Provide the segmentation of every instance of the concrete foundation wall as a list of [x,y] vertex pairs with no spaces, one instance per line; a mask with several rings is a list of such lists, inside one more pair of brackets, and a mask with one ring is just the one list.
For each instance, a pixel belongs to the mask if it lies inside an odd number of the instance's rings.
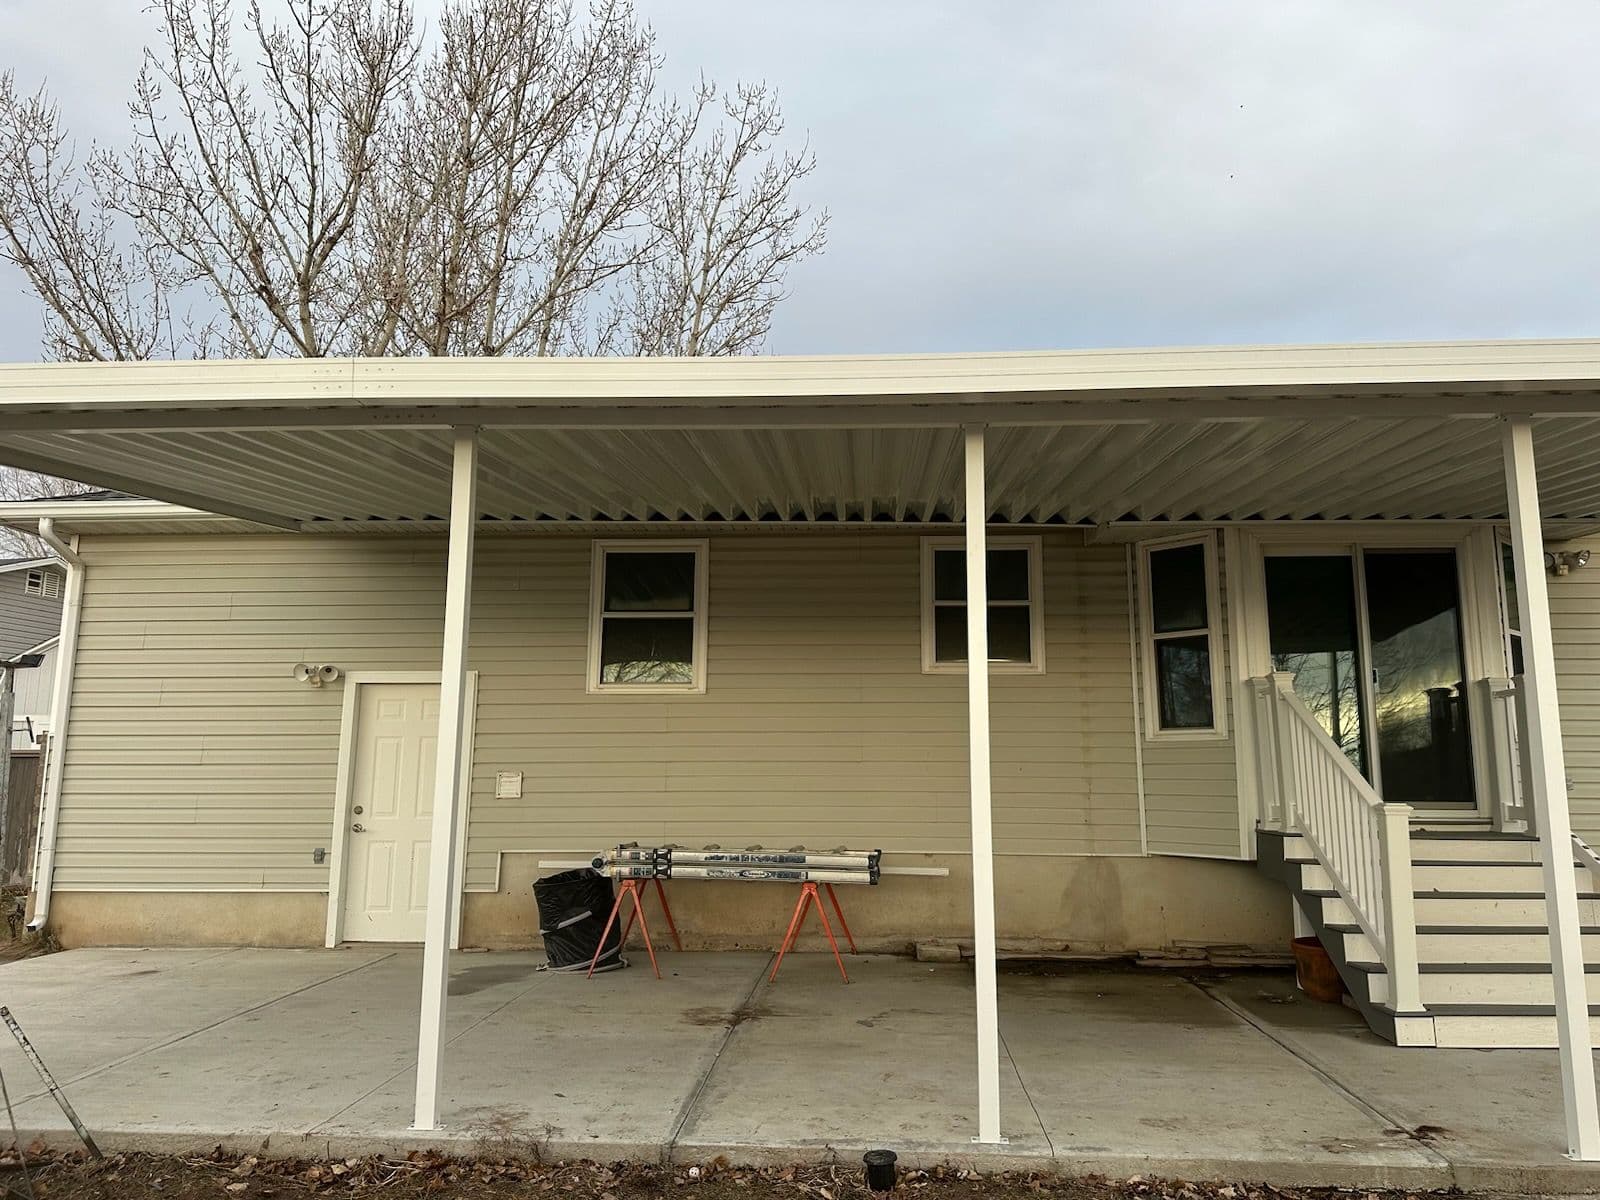
[[[1003,948],[1101,953],[1231,944],[1281,950],[1290,936],[1289,899],[1283,889],[1246,864],[1183,858],[1005,856],[998,860],[997,919]],[[51,925],[66,946],[103,944],[316,946],[322,943],[326,899],[322,894],[61,893],[53,901]],[[918,939],[965,939],[971,935],[970,860],[954,855],[900,856],[901,865],[947,866],[949,878],[889,877],[876,888],[840,887],[840,901],[860,948],[904,952]],[[688,882],[666,885],[686,949],[773,948],[781,938],[797,895],[792,886]],[[541,872],[534,855],[507,855],[498,892],[466,894],[462,946],[510,949],[537,945],[537,919],[530,884]],[[645,912],[662,944],[668,936],[652,897]],[[822,946],[820,924],[808,916],[806,948]]]
[[66,948],[96,945],[315,947],[323,943],[327,896],[317,893],[130,893],[57,891],[52,897],[49,927]]

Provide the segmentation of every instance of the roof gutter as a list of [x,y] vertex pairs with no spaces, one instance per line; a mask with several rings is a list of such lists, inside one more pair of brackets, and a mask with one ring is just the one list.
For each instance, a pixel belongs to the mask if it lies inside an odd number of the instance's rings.
[[38,520],[37,536],[67,564],[67,576],[53,693],[48,755],[33,868],[34,914],[27,927],[36,931],[45,927],[50,911],[68,723],[76,661],[76,647],[80,625],[85,566],[77,550],[78,537],[72,536],[70,544],[57,534],[52,517],[43,517]]

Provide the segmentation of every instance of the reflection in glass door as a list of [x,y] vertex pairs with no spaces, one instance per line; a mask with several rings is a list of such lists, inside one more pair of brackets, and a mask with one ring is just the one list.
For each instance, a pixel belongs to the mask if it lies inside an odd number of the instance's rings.
[[1293,673],[1295,693],[1362,774],[1368,775],[1365,725],[1353,560],[1349,554],[1275,556],[1265,559],[1270,648],[1274,672]]
[[1349,553],[1268,556],[1264,561],[1272,669],[1293,673],[1296,693],[1358,769],[1372,781],[1386,800],[1430,808],[1472,808],[1474,803],[1456,555],[1452,550],[1372,550]]
[[1459,597],[1455,554],[1448,551],[1366,551],[1363,556],[1370,630],[1373,701],[1381,790],[1386,800],[1424,806],[1473,804],[1473,794]]

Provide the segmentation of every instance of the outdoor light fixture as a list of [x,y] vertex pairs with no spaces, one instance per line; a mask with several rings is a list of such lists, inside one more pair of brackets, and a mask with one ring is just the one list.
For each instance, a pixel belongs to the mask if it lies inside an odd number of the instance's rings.
[[1559,577],[1568,575],[1572,570],[1586,566],[1590,560],[1591,551],[1587,549],[1575,551],[1547,551],[1544,556],[1547,571]]
[[312,687],[319,688],[324,684],[336,681],[340,676],[340,669],[332,665],[302,663],[296,663],[291,673],[296,681],[307,683]]

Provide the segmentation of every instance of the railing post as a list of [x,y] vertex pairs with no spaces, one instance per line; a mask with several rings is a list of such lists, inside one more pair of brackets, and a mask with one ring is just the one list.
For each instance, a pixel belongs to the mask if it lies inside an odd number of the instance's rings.
[[1515,731],[1517,786],[1517,797],[1525,832],[1538,835],[1537,807],[1532,800],[1533,761],[1528,729],[1527,691],[1522,675],[1512,679],[1512,715]]
[[1415,1013],[1423,1011],[1421,999],[1410,839],[1410,823],[1413,811],[1410,805],[1385,803],[1379,810],[1379,852],[1383,884],[1385,963],[1389,976],[1391,1008],[1397,1013]]
[[1270,674],[1273,740],[1275,751],[1275,789],[1279,802],[1282,826],[1286,830],[1295,830],[1300,798],[1292,747],[1284,736],[1284,725],[1280,711],[1283,695],[1293,695],[1294,675],[1286,672],[1274,672]]
[[1276,699],[1274,685],[1270,679],[1257,677],[1248,681],[1255,717],[1255,753],[1258,784],[1259,817],[1264,828],[1277,831],[1285,830],[1283,806],[1277,763]]
[[1483,709],[1488,721],[1492,776],[1492,820],[1497,831],[1507,831],[1514,820],[1515,794],[1514,735],[1510,727],[1509,706],[1510,680],[1490,677],[1480,681],[1479,688],[1483,697]]

